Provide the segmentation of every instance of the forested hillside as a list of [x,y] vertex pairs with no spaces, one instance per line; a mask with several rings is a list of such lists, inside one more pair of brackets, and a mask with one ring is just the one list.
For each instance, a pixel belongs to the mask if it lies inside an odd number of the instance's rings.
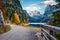
[[23,11],[22,7],[19,0],[2,0],[1,2],[2,8],[5,8],[3,9],[5,22],[10,23],[14,23],[19,24],[24,23],[25,20],[27,23],[27,19],[26,16]]

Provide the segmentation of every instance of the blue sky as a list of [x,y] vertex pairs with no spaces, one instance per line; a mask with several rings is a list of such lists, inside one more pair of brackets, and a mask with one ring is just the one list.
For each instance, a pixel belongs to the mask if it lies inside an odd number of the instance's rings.
[[45,0],[21,0],[21,3],[23,7],[29,6],[29,5],[33,4],[37,4]]
[[55,5],[57,3],[53,0],[20,0],[21,6],[22,4],[23,9],[27,10],[27,12],[38,10],[42,13],[40,14],[43,14],[47,5]]

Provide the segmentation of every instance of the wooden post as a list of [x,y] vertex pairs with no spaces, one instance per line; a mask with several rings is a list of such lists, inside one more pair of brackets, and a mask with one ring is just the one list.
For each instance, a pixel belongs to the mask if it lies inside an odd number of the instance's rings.
[[50,29],[50,34],[53,35],[54,35],[53,31],[51,30]]

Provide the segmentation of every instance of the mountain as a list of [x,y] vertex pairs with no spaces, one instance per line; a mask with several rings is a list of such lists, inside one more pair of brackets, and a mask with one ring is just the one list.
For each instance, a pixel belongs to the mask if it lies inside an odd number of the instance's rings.
[[[41,21],[42,16],[39,11],[35,10],[37,11],[33,11],[30,13],[34,15],[32,16],[31,17],[29,20],[30,23],[40,23]],[[32,26],[36,27],[40,27],[40,25],[38,24],[29,24]]]
[[[40,11],[33,11],[29,13],[25,10],[23,10],[25,14],[28,21],[28,23],[40,23],[43,17],[44,16],[40,14]],[[40,25],[38,24],[33,25],[35,24],[33,24],[29,24],[35,27],[40,27]],[[34,16],[31,16],[32,15]]]
[[41,21],[44,22],[49,22],[47,21],[52,20],[52,17],[51,16],[53,12],[56,8],[55,5],[47,5],[46,9],[45,10],[44,16],[43,19],[45,19]]
[[[40,11],[36,10],[34,11],[32,11],[28,14],[30,14],[29,22],[40,23],[40,21],[42,17],[42,14],[41,16]],[[32,15],[32,16],[31,17],[31,15]]]
[[48,5],[45,10],[45,11],[44,15],[47,16],[51,15],[54,9],[55,11],[56,7],[53,5]]
[[53,20],[51,20],[47,23],[50,25],[57,26],[55,27],[60,27],[60,3],[58,3],[54,6],[57,8],[53,11],[53,15],[52,13]]
[[27,18],[31,17],[30,16],[26,10],[23,10],[23,11]]
[[[20,20],[20,23],[22,23],[26,20],[27,21],[26,15],[24,13],[22,7],[20,3],[20,0],[1,0],[3,7],[6,11],[5,10],[6,14],[4,15],[6,18],[7,19],[8,19],[13,22],[15,22],[15,19],[14,14],[17,14]],[[5,15],[6,15],[7,16],[5,16]],[[16,20],[17,20],[17,19],[16,18]]]

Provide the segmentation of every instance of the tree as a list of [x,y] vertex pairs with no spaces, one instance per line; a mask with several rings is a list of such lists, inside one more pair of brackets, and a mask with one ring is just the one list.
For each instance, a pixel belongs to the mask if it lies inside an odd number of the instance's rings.
[[16,24],[19,24],[20,23],[20,19],[18,14],[16,13],[14,13],[15,21]]
[[54,12],[52,16],[53,16],[54,21],[54,25],[60,27],[60,10],[55,12]]
[[19,18],[21,22],[19,23],[23,23],[25,19],[26,20],[27,19],[25,14],[24,13],[21,5],[19,0],[2,0],[3,7],[5,8],[7,12],[6,17],[10,18],[8,19],[13,21],[15,20],[11,20],[15,18],[14,17],[15,11],[19,16]]
[[58,4],[55,5],[56,8],[52,14],[53,20],[52,19],[49,23],[48,21],[48,24],[60,27],[60,2],[59,4],[60,0],[56,0],[58,1]]

